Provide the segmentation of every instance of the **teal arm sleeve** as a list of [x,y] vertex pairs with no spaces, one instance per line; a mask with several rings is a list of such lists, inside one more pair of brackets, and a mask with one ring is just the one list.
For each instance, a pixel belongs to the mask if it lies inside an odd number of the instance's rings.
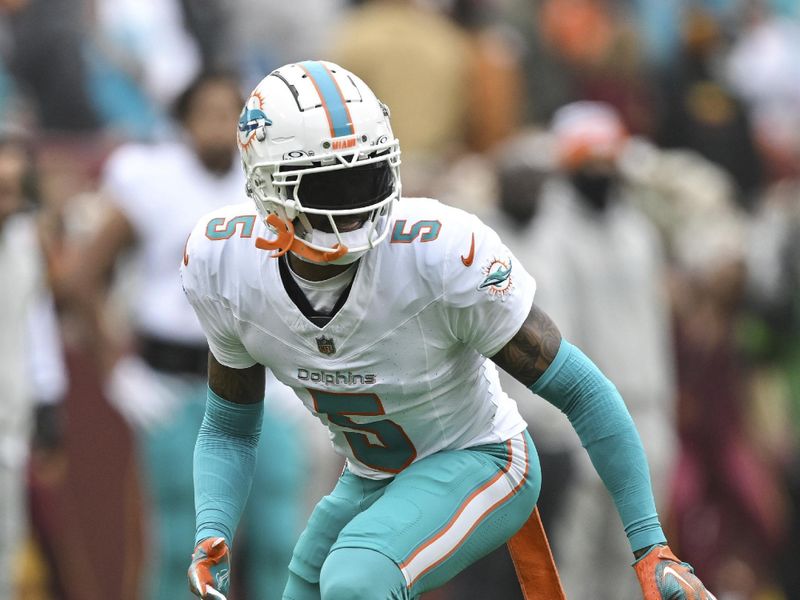
[[205,538],[223,536],[230,546],[251,487],[256,458],[256,451],[262,423],[264,403],[246,404],[233,403],[222,398],[209,389],[205,415],[199,431],[194,453],[194,475],[196,526],[195,545]]
[[595,468],[612,497],[620,516],[633,551],[666,541],[659,522],[652,491],[648,465],[641,441],[632,419],[619,393],[615,387],[580,349],[562,339],[558,353],[548,368],[530,389],[560,409],[569,419],[588,453]]

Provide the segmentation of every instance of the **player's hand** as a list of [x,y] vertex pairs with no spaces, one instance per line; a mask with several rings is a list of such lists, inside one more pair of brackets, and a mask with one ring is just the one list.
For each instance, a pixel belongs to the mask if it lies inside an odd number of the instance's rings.
[[192,561],[188,571],[189,586],[192,593],[200,597],[213,599],[223,597],[218,594],[214,594],[211,588],[215,591],[227,594],[230,580],[230,554],[224,538],[217,537],[215,538],[208,538],[199,543],[192,554]]
[[633,564],[634,568],[643,591],[644,600],[717,600],[695,575],[691,566],[679,560],[666,545],[656,545],[651,548]]

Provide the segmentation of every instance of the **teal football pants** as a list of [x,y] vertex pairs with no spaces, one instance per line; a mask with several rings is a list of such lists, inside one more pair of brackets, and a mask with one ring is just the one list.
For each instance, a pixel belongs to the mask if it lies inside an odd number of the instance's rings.
[[[150,600],[197,600],[188,590],[186,575],[195,534],[193,475],[193,454],[196,437],[204,415],[207,387],[205,380],[198,381],[179,413],[167,423],[151,431],[139,431],[137,439],[149,508],[147,540],[149,549],[143,598]],[[302,455],[295,428],[272,412],[267,404],[265,413],[253,486],[234,550],[235,559],[243,561],[241,572],[236,571],[237,578],[241,576],[249,598],[272,600],[279,598],[286,582],[288,565],[303,509]]]
[[525,522],[533,510],[540,490],[541,478],[536,450],[526,431],[503,443],[480,446],[463,450],[443,451],[419,460],[391,479],[373,480],[359,477],[346,470],[331,493],[319,502],[295,548],[289,568],[289,581],[283,596],[283,600],[371,600],[412,599],[443,584],[469,565],[507,541]]

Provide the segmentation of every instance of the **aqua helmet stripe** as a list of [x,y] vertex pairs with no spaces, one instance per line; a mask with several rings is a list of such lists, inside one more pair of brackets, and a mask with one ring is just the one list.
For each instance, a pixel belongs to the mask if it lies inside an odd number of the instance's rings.
[[329,122],[332,137],[340,137],[355,134],[350,115],[341,90],[327,67],[322,63],[315,61],[305,61],[299,63],[313,83],[318,93]]

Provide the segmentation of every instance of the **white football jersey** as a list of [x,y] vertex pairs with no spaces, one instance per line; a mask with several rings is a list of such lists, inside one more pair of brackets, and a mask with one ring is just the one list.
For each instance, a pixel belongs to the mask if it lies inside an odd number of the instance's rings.
[[495,365],[485,357],[495,354],[516,334],[531,310],[536,283],[493,232],[475,216],[429,199],[402,199],[393,211],[390,237],[361,258],[349,292],[335,316],[321,327],[313,323],[292,299],[294,285],[283,260],[255,247],[255,237],[273,237],[250,203],[227,207],[202,218],[190,237],[182,270],[183,286],[206,333],[211,350],[221,364],[240,369],[259,363],[269,367],[278,379],[291,387],[311,412],[330,428],[334,448],[347,459],[351,471],[368,478],[388,478],[418,459],[439,451],[504,441],[527,427],[514,402],[501,390]]

